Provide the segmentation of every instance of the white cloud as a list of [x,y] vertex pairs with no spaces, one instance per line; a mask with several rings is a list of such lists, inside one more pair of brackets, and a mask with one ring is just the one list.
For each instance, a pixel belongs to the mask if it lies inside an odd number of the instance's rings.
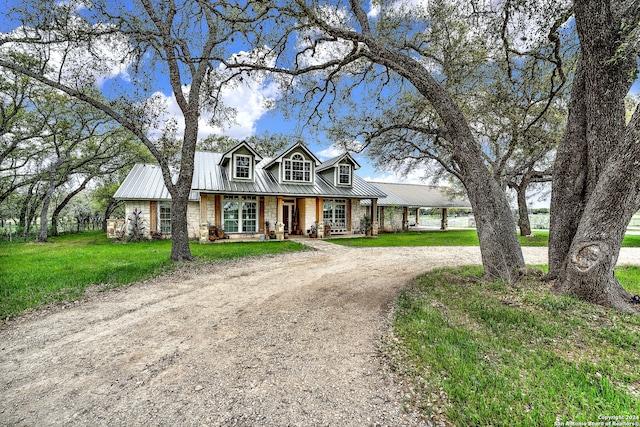
[[345,153],[344,149],[341,149],[335,146],[332,146],[328,148],[320,151],[316,153],[318,158],[321,160],[327,160],[338,156]]
[[[242,82],[231,86],[224,87],[221,92],[221,100],[224,107],[234,109],[233,122],[222,125],[211,125],[211,113],[202,113],[199,121],[198,134],[198,139],[204,138],[212,134],[229,136],[238,139],[244,139],[256,133],[256,123],[272,108],[273,104],[279,93],[277,85],[260,78],[245,77]],[[169,119],[177,120],[177,137],[183,137],[185,125],[182,113],[173,94],[167,95],[159,92],[152,95],[159,99],[164,106],[164,113],[155,121],[159,124]],[[152,133],[157,136],[161,133],[157,131]]]
[[354,140],[352,141],[341,141],[332,145],[332,146],[317,153],[318,157],[322,160],[327,160],[338,156],[343,154],[347,151],[356,156],[361,153],[364,147],[360,141]]
[[[106,81],[118,77],[129,81],[129,76],[127,71],[133,60],[128,54],[131,50],[127,39],[120,33],[108,34],[89,43],[78,43],[54,42],[61,37],[55,33],[38,31],[30,28],[20,27],[7,34],[2,34],[6,40],[16,40],[24,38],[39,36],[42,40],[50,40],[55,43],[47,44],[34,44],[14,42],[8,42],[2,45],[1,52],[20,51],[45,60],[51,70],[48,77],[55,79],[61,76],[63,83],[70,85],[95,85],[99,87]],[[77,25],[82,25],[78,19]]]
[[377,18],[381,11],[381,8],[379,2],[375,0],[371,0],[370,2],[369,11],[367,12],[367,16],[374,19]]
[[[321,41],[320,39],[325,36],[324,32],[319,28],[314,28],[298,32],[296,50],[303,53],[296,58],[301,67],[313,66],[344,58],[351,50],[353,46],[353,42],[344,40],[330,41]],[[328,25],[339,28],[349,29],[349,13],[343,8],[324,5],[317,8],[317,13],[320,19]],[[320,74],[324,73],[319,71]]]
[[371,0],[367,14],[368,17],[374,19],[379,18],[384,6],[385,12],[393,15],[399,13],[410,13],[414,14],[416,13],[425,14],[427,10],[430,0],[398,0],[391,2],[383,2],[379,0]]

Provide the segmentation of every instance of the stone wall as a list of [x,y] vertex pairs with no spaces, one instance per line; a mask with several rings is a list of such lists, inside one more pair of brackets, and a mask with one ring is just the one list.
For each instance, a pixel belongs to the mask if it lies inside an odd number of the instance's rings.
[[200,224],[201,220],[200,215],[200,202],[193,202],[189,201],[187,208],[187,225],[189,238],[195,239],[200,237]]
[[361,205],[359,200],[353,200],[352,205],[352,214],[351,212],[352,220],[352,232],[356,232],[360,230],[360,223],[362,219],[366,212],[366,207]]
[[397,232],[402,231],[403,225],[403,208],[398,206],[385,206],[383,210],[384,218],[378,219],[378,223],[383,226],[380,227],[380,231],[391,232]]
[[275,231],[275,226],[277,219],[277,198],[274,196],[264,196],[264,218],[259,219],[264,222],[266,221],[270,222],[269,231]]
[[133,214],[135,210],[142,212],[141,216],[142,222],[142,227],[145,227],[142,231],[145,237],[150,238],[150,201],[125,201],[125,211],[126,225],[125,229],[127,234],[131,231],[131,225],[129,220]]
[[307,235],[307,231],[316,221],[316,198],[306,198],[299,203],[300,207],[300,219],[299,217],[300,224],[299,226],[304,234]]

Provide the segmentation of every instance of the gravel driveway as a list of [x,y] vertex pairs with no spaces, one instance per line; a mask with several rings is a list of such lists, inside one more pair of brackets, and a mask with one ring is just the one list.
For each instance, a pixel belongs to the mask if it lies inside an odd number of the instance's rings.
[[[82,301],[26,315],[0,327],[0,425],[44,426],[49,425],[126,426],[172,425],[196,426],[296,426],[428,425],[415,414],[402,409],[407,387],[388,370],[378,350],[391,302],[412,277],[433,267],[480,263],[479,249],[474,247],[348,248],[313,240],[318,250],[235,262],[171,274],[141,284],[103,293],[96,293]],[[546,263],[546,248],[524,248],[527,263]]]

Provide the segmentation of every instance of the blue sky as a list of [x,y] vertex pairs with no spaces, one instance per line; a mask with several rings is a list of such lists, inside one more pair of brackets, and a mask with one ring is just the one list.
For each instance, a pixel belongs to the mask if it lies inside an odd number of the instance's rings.
[[[225,104],[237,110],[236,123],[223,128],[212,126],[203,121],[201,125],[200,137],[205,137],[211,134],[227,135],[239,139],[266,132],[273,134],[281,133],[286,134],[293,134],[297,129],[297,123],[291,119],[286,119],[280,110],[281,106],[277,101],[272,109],[265,108],[263,100],[272,98],[277,99],[279,94],[277,89],[266,81],[259,81],[247,82],[233,89],[228,89],[223,95]],[[425,183],[425,178],[423,170],[418,170],[406,177],[398,175],[390,171],[376,170],[368,159],[363,155],[355,155],[356,159],[361,166],[358,175],[369,180],[393,182]],[[314,133],[305,137],[306,132],[302,132],[302,139],[322,161],[342,153],[331,146],[331,142],[321,137],[317,139]],[[154,84],[155,93],[166,102],[167,112],[164,118],[171,117],[180,118],[180,112],[171,91],[162,75],[157,73],[157,80]],[[118,60],[104,76],[97,76],[100,85],[105,89],[113,84],[127,84],[128,71]],[[0,14],[0,31],[6,33],[16,28],[17,22],[12,22],[7,19],[6,15]],[[13,0],[5,0],[5,8],[21,4]],[[632,89],[632,93],[638,93],[640,89],[640,84],[636,83]],[[375,17],[376,9],[372,7],[369,13],[370,17]],[[539,202],[532,200],[532,205],[544,205],[548,202]],[[409,0],[414,3],[427,0]],[[179,129],[184,126],[178,123]]]
[[[298,124],[292,119],[285,119],[280,110],[280,105],[277,101],[273,109],[264,108],[263,101],[270,98],[277,99],[279,94],[275,86],[262,82],[249,82],[234,89],[226,90],[223,96],[225,104],[237,110],[236,123],[223,128],[212,126],[202,121],[199,137],[203,138],[211,134],[226,135],[239,139],[266,132],[273,134],[294,134]],[[390,171],[376,170],[364,155],[354,155],[362,168],[357,172],[364,179],[383,181],[420,183],[423,174],[419,172],[407,177],[401,177]],[[167,113],[163,118],[173,117],[177,119],[179,132],[184,126],[181,122],[181,114],[165,77],[158,72],[153,87],[156,95],[166,103]],[[110,93],[110,87],[119,86],[126,87],[129,76],[127,68],[119,61],[115,61],[107,74],[95,76],[99,86],[103,89],[103,93]],[[342,153],[332,147],[330,142],[321,137],[306,135],[304,131],[301,138],[322,161]],[[0,17],[0,32],[7,33],[13,31],[20,23],[10,20],[4,12]],[[14,5],[21,6],[21,2],[13,0],[5,0],[5,11]],[[84,54],[78,53],[81,62],[90,60]],[[375,10],[371,10],[370,16],[375,16]],[[108,58],[109,54],[106,50],[104,56]]]

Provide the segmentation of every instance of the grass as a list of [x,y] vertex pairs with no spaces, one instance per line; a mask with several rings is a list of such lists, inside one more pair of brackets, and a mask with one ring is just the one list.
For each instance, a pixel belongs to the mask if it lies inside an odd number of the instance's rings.
[[[420,231],[416,231],[401,233],[385,233],[379,234],[377,238],[370,238],[364,239],[360,237],[354,238],[327,239],[333,243],[345,246],[360,247],[422,246],[478,246],[479,244],[476,230],[472,230],[452,230],[442,231],[438,230]],[[520,246],[548,246],[548,232],[544,231],[534,231],[534,237],[523,237],[519,236]],[[622,244],[623,247],[640,247],[640,235],[626,235]]]
[[[442,231],[438,230],[428,231],[415,231],[400,233],[385,233],[379,234],[377,238],[368,238],[364,239],[360,237],[350,238],[328,239],[333,243],[346,246],[359,247],[424,246],[477,246],[479,245],[476,229],[470,230],[454,230]],[[548,233],[538,233],[535,238],[520,237],[521,246],[546,246],[548,242]]]
[[552,294],[545,283],[530,278],[509,286],[501,282],[488,283],[480,281],[481,267],[470,267],[458,269],[441,269],[418,277],[411,289],[400,296],[395,314],[394,332],[395,340],[390,342],[388,348],[397,369],[409,374],[419,386],[418,407],[435,420],[443,414],[454,425],[508,425],[529,426],[552,425],[557,421],[583,423],[598,422],[601,415],[634,417],[640,413],[640,353],[640,316],[619,313],[573,299]]
[[[0,317],[0,321],[45,304],[79,299],[88,287],[99,284],[106,289],[147,279],[175,269],[177,265],[169,260],[171,241],[148,241],[124,244],[108,239],[103,232],[89,232],[52,238],[47,244],[33,243],[0,243]],[[205,262],[304,250],[305,246],[295,242],[289,242],[231,243],[203,245],[196,243],[191,245],[192,254],[201,262]]]

